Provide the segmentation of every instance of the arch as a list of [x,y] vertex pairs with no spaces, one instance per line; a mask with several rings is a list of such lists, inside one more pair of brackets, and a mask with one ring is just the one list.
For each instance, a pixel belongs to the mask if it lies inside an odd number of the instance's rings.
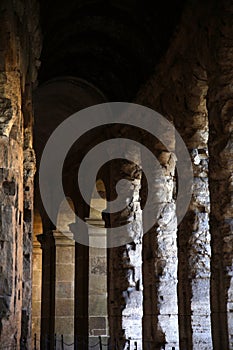
[[[75,222],[75,219],[74,204],[71,198],[70,197],[66,197],[60,204],[60,206],[58,210],[57,218],[57,222],[56,227],[58,231],[64,232],[68,232],[71,230],[70,229],[69,225]],[[73,212],[70,211],[70,207],[71,208]]]
[[94,219],[95,218],[101,220],[102,220],[102,211],[106,209],[106,189],[103,180],[99,179],[98,178],[96,182],[96,186],[93,190],[90,205],[90,212],[89,217]]

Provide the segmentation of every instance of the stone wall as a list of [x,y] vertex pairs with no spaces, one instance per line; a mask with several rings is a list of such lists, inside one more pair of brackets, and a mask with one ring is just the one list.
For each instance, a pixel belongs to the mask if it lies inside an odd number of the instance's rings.
[[27,1],[23,3],[19,1],[2,1],[0,7],[1,35],[0,68],[0,149],[1,194],[0,235],[1,246],[0,263],[0,345],[25,349],[30,348],[31,324],[31,269],[33,201],[33,180],[35,169],[35,158],[32,146],[32,114],[31,91],[36,78],[38,63],[38,58],[40,54],[40,33],[38,27],[38,6],[36,1]]

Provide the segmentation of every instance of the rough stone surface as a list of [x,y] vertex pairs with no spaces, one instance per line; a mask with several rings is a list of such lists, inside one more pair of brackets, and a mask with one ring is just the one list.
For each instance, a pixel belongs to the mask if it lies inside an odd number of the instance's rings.
[[[205,68],[203,53],[206,42],[203,33],[204,29],[198,24],[206,20],[200,8],[198,13],[195,7],[188,6],[182,17],[180,28],[165,58],[157,68],[155,76],[139,94],[138,101],[153,108],[169,119],[173,120],[174,125],[184,140],[190,152],[190,156],[192,160],[194,177],[192,198],[188,212],[178,227],[177,235],[178,253],[178,301],[175,290],[169,297],[165,308],[169,313],[169,303],[173,305],[178,302],[179,320],[179,339],[175,345],[182,349],[212,349],[210,296],[210,260],[211,256],[209,222],[210,203],[208,181],[208,113],[206,105],[207,83],[207,73]],[[151,317],[150,312],[151,307],[147,300],[157,300],[157,287],[149,287],[149,280],[144,277],[144,292],[145,338],[149,342],[151,337],[153,344],[157,340],[153,339],[158,331],[155,315]],[[149,268],[145,259],[144,270],[150,269],[150,276],[157,272],[152,263]],[[162,276],[165,280],[171,272],[172,268],[161,270]],[[177,332],[177,319],[173,324],[169,324],[169,331]],[[161,337],[161,342],[170,344],[168,338],[168,333]],[[154,331],[149,331],[147,325],[151,323],[154,327]],[[163,313],[163,307],[159,304],[158,313]],[[149,248],[148,242],[145,246],[145,251]],[[155,245],[154,250],[159,249]],[[179,163],[179,154],[177,154],[178,161]],[[173,210],[174,216],[175,206]]]
[[0,65],[0,145],[1,155],[0,159],[1,177],[1,251],[0,298],[1,302],[0,325],[0,342],[3,347],[29,349],[31,345],[31,272],[32,264],[31,260],[32,248],[31,244],[32,234],[33,202],[33,181],[35,169],[35,158],[32,146],[32,110],[31,97],[32,87],[35,82],[38,66],[37,62],[40,52],[40,43],[38,25],[38,5],[36,1],[27,1],[24,5],[19,1],[2,1],[0,14],[1,26],[0,34],[1,38]]
[[[176,207],[177,181],[175,167],[179,159],[174,135],[168,129],[165,135],[170,144],[170,150],[146,133],[135,131],[132,136],[139,136],[138,140],[147,145],[161,163],[161,172],[149,168],[155,182],[149,190],[153,193],[153,202],[150,215],[155,215],[155,226],[142,238],[143,223],[148,219],[141,216],[147,190],[142,168],[149,166],[146,156],[133,149],[128,151],[141,165],[125,161],[120,162],[120,167],[110,167],[109,195],[113,197],[117,180],[124,178],[131,182],[132,197],[123,211],[106,218],[106,225],[113,226],[129,222],[128,234],[132,242],[123,246],[109,249],[107,255],[85,247],[62,245],[59,234],[44,216],[39,238],[43,249],[34,239],[34,255],[32,260],[33,241],[32,224],[34,212],[33,193],[36,158],[34,154],[32,132],[33,127],[32,90],[36,81],[41,42],[39,26],[38,0],[2,0],[0,7],[0,34],[1,39],[0,64],[0,347],[12,349],[31,349],[33,344],[32,333],[41,333],[41,349],[48,349],[47,336],[53,341],[55,333],[64,334],[67,342],[75,342],[74,331],[79,341],[91,335],[94,339],[100,335],[110,336],[110,343],[117,339],[120,349],[125,349],[129,338],[138,343],[138,349],[155,349],[208,350],[233,349],[233,240],[232,205],[233,165],[232,161],[233,63],[232,22],[233,10],[232,1],[188,1],[179,25],[167,52],[157,66],[153,75],[137,96],[136,102],[156,110],[173,123],[183,138],[190,153],[194,176],[191,203],[182,223],[177,227]],[[128,136],[128,129],[115,127],[113,134],[121,137]],[[61,66],[54,56],[48,66],[52,69]],[[135,83],[132,78],[121,96]],[[87,217],[86,208],[81,208],[82,218]],[[101,86],[108,86],[107,81],[103,79]],[[115,87],[111,94],[116,97]],[[33,287],[33,303],[31,298]]]
[[[55,324],[54,329],[57,339],[61,340],[61,335],[63,335],[63,339],[66,344],[74,344],[74,272],[75,270],[74,265],[75,255],[74,257],[75,246],[74,248],[75,243],[73,239],[73,234],[70,232],[66,232],[66,234],[61,233],[57,231],[53,231],[53,235],[54,237],[56,250],[55,255],[56,255],[55,278]],[[63,350],[60,340],[57,345],[57,350]],[[65,349],[73,349],[73,346],[65,346]],[[65,258],[60,258],[65,255]]]
[[[126,339],[131,339],[138,342],[138,349],[142,349],[142,240],[141,211],[139,203],[140,197],[139,197],[141,170],[137,164],[140,159],[140,154],[135,150],[128,150],[131,156],[132,161],[132,153],[135,158],[135,163],[124,161],[119,165],[121,170],[113,168],[111,173],[112,179],[112,184],[111,191],[115,190],[115,186],[118,181],[123,178],[131,182],[132,195],[131,200],[126,204],[125,209],[117,214],[113,214],[110,218],[111,222],[111,226],[129,223],[127,233],[132,239],[131,243],[114,248],[108,249],[108,263],[109,261],[108,271],[109,275],[108,280],[108,300],[109,324],[110,344],[114,344],[115,339],[117,339],[119,346],[124,349],[126,345]],[[118,194],[123,195],[120,191],[125,189],[118,186]]]

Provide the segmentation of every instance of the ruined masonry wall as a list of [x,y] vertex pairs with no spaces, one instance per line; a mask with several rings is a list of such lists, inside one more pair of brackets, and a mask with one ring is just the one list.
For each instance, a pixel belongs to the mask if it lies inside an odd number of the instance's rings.
[[36,1],[2,1],[0,7],[0,20],[1,24],[0,33],[1,40],[0,63],[0,196],[1,200],[0,211],[0,342],[2,347],[30,349],[31,300],[31,271],[33,200],[33,179],[35,171],[35,157],[32,145],[32,110],[31,91],[36,78],[40,52],[40,38],[38,10],[38,5]]

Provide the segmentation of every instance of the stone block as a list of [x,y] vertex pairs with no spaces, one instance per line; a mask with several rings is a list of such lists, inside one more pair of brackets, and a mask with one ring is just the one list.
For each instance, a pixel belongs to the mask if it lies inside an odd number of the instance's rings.
[[33,271],[36,270],[42,270],[42,250],[41,251],[40,247],[36,253],[34,248],[33,250]]
[[33,281],[33,285],[37,285],[37,286],[41,285],[42,275],[42,271],[40,270],[33,270],[32,281]]
[[41,315],[41,301],[35,300],[33,298],[32,302],[33,316],[36,317],[40,317]]
[[74,298],[74,281],[72,282],[57,282],[56,285],[56,298],[60,299],[63,298]]
[[107,286],[107,280],[106,276],[92,275],[90,275],[89,284],[89,294],[105,294],[106,296]]
[[92,256],[90,256],[90,263],[89,261],[90,267],[89,265],[90,272],[91,274],[100,275],[106,275],[107,273],[107,261],[106,257]]
[[34,301],[40,301],[41,299],[41,285],[34,285],[33,283],[32,288],[32,297]]
[[63,247],[57,247],[56,252],[56,261],[61,264],[74,264],[75,258],[75,250],[74,246],[69,247],[65,246],[61,246]]
[[56,317],[63,316],[69,316],[74,315],[74,300],[72,299],[57,299],[56,302],[55,307],[55,311]]
[[34,335],[36,332],[37,336],[37,338],[40,334],[40,329],[41,321],[41,317],[39,317],[33,316],[32,319],[32,334]]
[[55,323],[55,330],[56,334],[60,334],[73,335],[74,333],[74,317],[67,316],[59,317],[61,316],[56,316]]
[[74,281],[74,265],[72,264],[57,264],[56,267],[56,279],[58,282],[62,282],[62,281],[66,282]]
[[107,299],[105,295],[93,295],[89,296],[89,315],[92,316],[103,316],[107,315]]
[[96,329],[105,329],[106,331],[106,318],[104,317],[90,317],[89,320],[89,329],[90,331]]

